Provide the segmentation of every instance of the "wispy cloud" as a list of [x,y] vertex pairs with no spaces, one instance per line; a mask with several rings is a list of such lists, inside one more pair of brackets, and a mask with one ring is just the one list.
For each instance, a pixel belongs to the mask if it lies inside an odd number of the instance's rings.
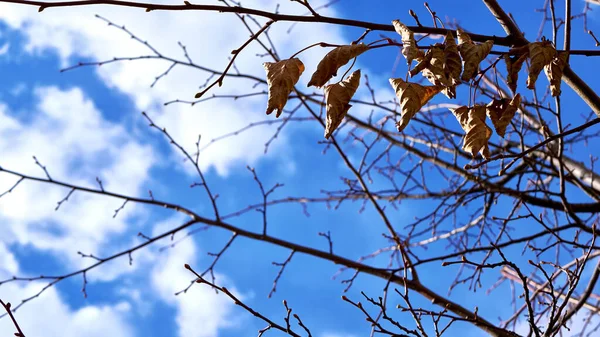
[[[50,288],[44,292],[44,296],[35,299],[37,304],[28,306],[24,306],[14,313],[25,334],[29,336],[62,337],[73,337],[85,335],[91,337],[109,336],[114,337],[132,337],[136,336],[133,326],[128,322],[132,307],[126,302],[121,302],[110,305],[97,306],[93,305],[86,305],[77,309],[71,308],[64,297],[59,294],[57,288]],[[14,283],[5,284],[0,287],[0,296],[3,300],[18,304],[22,300],[21,295],[25,293],[36,293],[47,284],[40,282],[34,282],[21,286]],[[14,328],[10,319],[0,319],[0,332],[4,335],[12,335]],[[18,267],[13,261],[10,265],[0,264],[0,276],[14,273]],[[0,242],[0,262],[6,258]]]
[[[22,120],[19,113],[12,111],[5,105],[0,105],[0,164],[5,168],[19,171],[36,176],[44,176],[43,170],[34,163],[33,155],[45,166],[53,179],[64,180],[83,185],[97,187],[96,176],[101,179],[106,189],[137,194],[142,183],[149,179],[149,170],[155,161],[152,149],[132,138],[123,127],[106,121],[90,100],[77,88],[65,91],[52,87],[35,89],[38,102],[35,111],[29,112],[30,120]],[[122,210],[117,218],[113,218],[114,210],[120,206],[121,201],[104,197],[74,193],[55,211],[58,202],[68,195],[69,189],[25,181],[0,203],[0,214],[5,232],[1,240],[52,252],[62,260],[80,266],[89,262],[76,255],[77,250],[90,254],[97,254],[103,245],[111,243],[112,236],[123,232],[127,227],[127,223],[138,213],[138,209],[133,205]],[[14,177],[3,173],[0,177],[0,189],[6,190],[18,180]]]
[[[17,29],[27,36],[27,50],[33,53],[48,49],[58,52],[65,66],[85,57],[98,60],[154,54],[152,50],[131,39],[129,35],[92,16],[97,13],[119,24],[123,24],[143,40],[148,40],[158,51],[166,56],[186,61],[177,44],[177,40],[185,44],[192,59],[199,64],[219,71],[225,68],[232,50],[237,48],[249,37],[249,32],[235,16],[215,13],[155,11],[141,14],[138,9],[113,7],[65,8],[57,15],[38,13],[35,8],[2,4],[0,16],[13,29]],[[192,152],[199,133],[205,142],[243,127],[254,121],[263,119],[267,99],[263,96],[240,100],[215,100],[195,106],[176,104],[164,108],[163,103],[175,99],[190,100],[211,74],[178,65],[152,89],[150,85],[156,76],[164,72],[172,63],[161,60],[141,60],[109,64],[98,68],[98,74],[108,85],[130,96],[139,110],[145,110],[158,117],[157,121],[173,133],[184,146]],[[233,165],[244,166],[255,162],[263,156],[264,144],[270,137],[276,126],[266,126],[217,143],[203,152],[201,165],[213,167],[221,174],[228,174]],[[281,56],[285,57],[310,44],[322,41],[337,43],[348,42],[336,27],[324,29],[319,25],[298,25],[288,34],[289,23],[281,22],[274,25],[270,31],[271,37]],[[262,63],[269,59],[256,57],[257,53],[265,52],[254,42],[237,58],[236,65],[241,71],[264,78]],[[266,90],[265,86],[253,87],[252,81],[227,78],[224,86],[210,93],[223,94]],[[314,48],[302,54],[302,61],[313,70],[325,51],[320,48]],[[244,2],[245,6],[273,10],[278,1],[254,1]],[[297,4],[283,2],[280,11],[303,13],[304,9]],[[274,153],[283,148],[289,141],[284,133],[271,148]],[[323,9],[323,14],[331,14],[333,9]],[[306,83],[307,75],[301,82]]]
[[[188,286],[193,279],[193,275],[187,270],[183,268],[183,264],[187,263],[193,266],[197,261],[198,252],[192,239],[181,241],[173,248],[164,251],[157,256],[157,262],[151,274],[153,288],[162,300],[176,308],[177,312],[175,319],[178,326],[178,337],[209,337],[218,335],[220,329],[234,327],[240,323],[239,314],[234,314],[235,305],[229,298],[222,294],[218,294],[211,288],[205,285],[195,284],[185,293],[175,296],[174,294]],[[227,283],[226,278],[222,275],[217,275],[220,284]],[[173,224],[177,223],[174,218],[158,226],[160,227],[171,226],[167,223],[173,220]],[[236,292],[235,288],[229,287],[232,292]]]

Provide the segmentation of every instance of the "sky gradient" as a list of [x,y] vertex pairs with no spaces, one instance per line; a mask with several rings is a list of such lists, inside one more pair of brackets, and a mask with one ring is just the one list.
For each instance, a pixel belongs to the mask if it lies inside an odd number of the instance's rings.
[[[321,197],[323,190],[339,190],[349,173],[337,153],[323,145],[323,128],[313,121],[290,123],[265,147],[281,123],[265,124],[211,144],[212,140],[240,129],[251,123],[275,119],[264,115],[266,96],[259,95],[242,99],[211,99],[196,105],[166,102],[190,100],[211,74],[177,65],[157,80],[172,64],[162,59],[144,59],[62,70],[80,62],[91,62],[156,54],[153,50],[105,20],[121,25],[168,58],[185,61],[184,45],[190,58],[202,66],[223,70],[232,51],[247,39],[249,34],[235,15],[194,12],[152,12],[105,6],[45,10],[40,14],[35,7],[0,4],[0,166],[39,177],[45,175],[32,156],[46,166],[52,178],[95,188],[99,178],[106,190],[147,198],[149,189],[154,197],[187,207],[210,218],[213,211],[202,188],[189,186],[199,182],[194,169],[158,130],[149,127],[143,111],[192,153],[201,134],[200,166],[217,198],[221,214],[229,214],[262,201],[261,193],[247,166],[252,166],[266,188],[284,183],[272,196]],[[17,317],[28,337],[112,336],[219,337],[255,335],[266,324],[239,308],[230,299],[204,285],[195,285],[186,293],[174,296],[194,278],[182,265],[186,262],[201,272],[214,260],[208,253],[219,252],[232,234],[222,230],[197,228],[191,237],[180,233],[134,253],[131,265],[126,256],[86,273],[86,298],[82,293],[83,277],[75,276],[52,287],[17,311]],[[169,210],[129,203],[113,217],[123,201],[75,192],[56,211],[57,203],[70,192],[65,188],[27,181],[0,199],[0,278],[63,274],[88,266],[95,261],[77,254],[110,255],[145,240],[137,234],[154,235],[184,223],[187,219]],[[340,266],[297,254],[286,268],[272,298],[267,298],[279,269],[271,262],[284,262],[289,251],[240,237],[228,249],[216,265],[216,283],[231,290],[254,309],[281,323],[285,313],[284,298],[317,337],[355,337],[368,335],[370,328],[361,312],[340,300],[352,271],[336,276]],[[308,204],[306,211],[297,204],[277,205],[268,209],[270,235],[327,250],[327,241],[317,233],[331,231],[335,252],[355,260],[386,245],[384,230],[373,207],[347,202],[338,207],[322,203]],[[284,58],[315,42],[348,43],[357,38],[363,31],[337,26],[277,23],[271,31],[271,40]],[[387,23],[397,19],[413,24],[404,2],[343,0],[318,12],[324,15]],[[443,19],[457,19],[462,27],[488,35],[505,35],[480,1],[428,1]],[[404,74],[404,59],[396,70],[397,48],[383,48],[363,55],[356,61],[379,97],[394,97],[387,78]],[[513,308],[496,305],[494,292],[484,304],[465,287],[457,287],[450,297],[473,309],[476,305],[492,319],[508,316]],[[536,36],[542,17],[518,1],[501,1],[530,39]],[[14,282],[0,285],[0,297],[16,305],[45,286],[45,282]],[[240,71],[265,78],[259,46],[251,44],[235,62]],[[221,96],[267,90],[244,79],[226,79],[222,87],[211,91]],[[361,291],[378,297],[385,283],[361,274],[346,295],[358,300]],[[389,213],[394,222],[415,218],[427,210],[408,201]],[[262,227],[262,214],[252,211],[231,219],[238,227],[259,232]],[[325,52],[318,47],[301,54],[307,70],[298,85],[305,86],[310,74]],[[445,290],[457,271],[452,269],[443,275],[426,273],[430,287]],[[563,98],[579,116],[590,110],[573,92],[566,90]],[[574,24],[573,49],[591,48],[579,21]],[[243,1],[245,7],[274,10],[278,2],[267,0]],[[304,14],[304,9],[295,2],[280,1],[279,12]],[[10,188],[17,179],[0,173],[0,193]],[[0,322],[1,336],[13,334],[12,323],[4,317]],[[592,87],[600,85],[594,72],[579,72]],[[427,11],[417,3],[414,7],[424,24],[430,24]],[[356,105],[352,114],[365,118],[371,113],[370,109]],[[591,58],[578,57],[577,68],[593,67]],[[587,24],[590,29],[599,27],[595,13],[589,14]],[[464,336],[483,336],[475,327],[463,331]],[[369,98],[369,92],[363,85],[356,96]],[[359,161],[360,149],[349,152],[352,161]],[[376,258],[372,264],[386,265],[386,258]],[[386,186],[384,181],[376,180],[373,186]],[[446,249],[442,243],[431,249]],[[413,295],[416,304],[423,300]],[[268,335],[283,335],[272,330]]]

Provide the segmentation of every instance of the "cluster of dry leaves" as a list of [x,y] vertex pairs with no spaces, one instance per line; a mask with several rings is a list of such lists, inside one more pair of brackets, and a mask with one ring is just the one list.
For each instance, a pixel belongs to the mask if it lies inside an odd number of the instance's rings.
[[[400,78],[391,78],[389,81],[395,92],[401,108],[401,119],[395,124],[400,133],[428,101],[441,92],[449,98],[456,98],[456,86],[474,80],[479,73],[480,63],[489,55],[494,42],[489,40],[481,44],[474,43],[466,32],[460,29],[456,30],[458,45],[450,30],[447,34],[443,43],[437,43],[427,47],[425,52],[418,47],[413,33],[406,25],[395,19],[393,24],[402,41],[402,53],[408,62],[411,78],[420,73],[433,85],[425,85],[407,82]],[[326,121],[325,138],[329,138],[341,123],[351,106],[349,102],[359,86],[361,73],[359,69],[338,83],[326,85],[336,74],[339,68],[369,49],[368,45],[361,43],[337,47],[329,52],[318,65],[307,86],[324,87],[327,117]],[[451,110],[465,132],[463,149],[474,156],[479,152],[486,160],[490,155],[488,143],[493,131],[486,123],[486,116],[489,117],[497,134],[503,138],[507,127],[521,104],[521,96],[517,94],[512,98],[495,99],[487,105],[462,106]],[[512,49],[503,56],[507,71],[507,85],[516,93],[518,75],[524,62],[529,59],[527,87],[532,90],[543,68],[550,83],[551,95],[559,96],[562,73],[568,58],[568,52],[558,52],[548,40],[539,42],[534,42],[522,47]],[[267,114],[277,110],[276,117],[280,116],[290,94],[305,68],[302,62],[296,57],[274,63],[264,63],[269,87]],[[418,63],[410,70],[414,60]]]

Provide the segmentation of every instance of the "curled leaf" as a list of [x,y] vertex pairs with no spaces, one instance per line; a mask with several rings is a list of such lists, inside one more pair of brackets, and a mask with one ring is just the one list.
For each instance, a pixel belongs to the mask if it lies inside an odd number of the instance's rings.
[[428,50],[433,54],[430,61],[430,67],[424,70],[423,74],[432,84],[444,86],[444,90],[443,88],[442,91],[447,97],[452,98],[456,98],[455,89],[451,81],[448,77],[449,74],[446,66],[447,64],[446,54],[444,50],[441,45],[438,47],[432,46],[432,49]]
[[479,64],[487,57],[493,45],[493,40],[488,40],[482,44],[477,45],[471,40],[470,36],[461,29],[457,29],[458,39],[459,42],[458,49],[463,61],[463,73],[461,77],[462,81],[468,81],[474,77],[479,69]]
[[452,34],[453,33],[448,32],[445,38],[444,43],[444,47],[445,61],[444,66],[446,74],[452,85],[456,85],[460,83],[460,77],[462,70],[462,63],[461,59],[456,42]]
[[492,131],[485,122],[486,114],[486,107],[481,105],[476,105],[471,108],[464,106],[462,106],[456,109],[450,109],[455,116],[465,132],[465,135],[463,143],[463,149],[475,156],[479,151],[484,159],[488,159],[490,155],[488,144]]
[[504,58],[507,70],[507,79],[506,77],[507,84],[514,94],[516,91],[518,79],[518,74],[521,69],[523,64],[527,58],[527,53],[511,57],[505,53]]
[[430,48],[414,69],[413,68],[410,72],[411,77],[421,70],[423,74],[433,85],[438,85],[447,86],[451,83],[448,81],[444,67],[445,61],[445,56],[443,48],[438,44],[437,44],[430,47]]
[[456,87],[460,82],[460,77],[462,69],[462,63],[454,37],[448,32],[445,39],[444,44],[433,44],[423,57],[418,58],[419,63],[410,72],[411,77],[415,76],[417,72],[422,72],[422,75],[428,79],[432,84],[444,86],[441,92],[450,98],[456,98]]
[[544,41],[540,42],[534,42],[528,44],[530,63],[529,71],[529,75],[527,81],[527,88],[534,89],[539,74],[544,67],[552,62],[556,54],[556,50],[552,45],[550,41]]
[[267,73],[268,95],[268,102],[266,112],[267,115],[271,114],[273,110],[277,110],[276,117],[280,116],[287,101],[289,95],[298,81],[305,68],[303,63],[297,58],[293,58],[274,63],[266,62],[263,65]]
[[505,133],[508,125],[513,118],[521,103],[521,97],[519,93],[511,99],[506,98],[497,100],[495,99],[486,106],[486,112],[491,120],[493,125],[496,132],[500,137],[504,138]]
[[368,50],[368,46],[362,43],[354,45],[346,45],[337,47],[328,53],[320,62],[317,67],[317,69],[313,74],[310,81],[308,82],[308,86],[322,87],[332,78],[337,75],[337,70],[359,55]]
[[439,44],[434,44],[430,48],[423,57],[419,59],[419,63],[409,72],[412,78],[414,76],[420,71],[424,77],[428,79],[431,84],[438,86],[443,86],[442,92],[450,98],[455,98],[455,90],[447,76],[448,74],[446,67],[446,56],[444,50],[443,45]]
[[561,91],[560,87],[563,80],[561,80],[563,71],[567,63],[568,55],[569,55],[567,51],[558,52],[556,56],[552,61],[552,62],[544,67],[545,72],[548,79],[550,83],[551,95],[556,96],[560,95]]
[[401,110],[401,119],[395,124],[399,132],[403,130],[418,111],[434,96],[442,90],[442,86],[423,86],[419,84],[406,82],[400,78],[391,78],[389,81],[395,92],[398,99],[399,99]]
[[424,56],[417,58],[418,62],[416,66],[409,71],[410,76],[412,77],[414,76],[425,69],[430,66],[430,62],[433,55],[432,53],[428,52],[423,55]]
[[414,34],[408,27],[398,20],[393,20],[392,23],[397,33],[401,35],[403,45],[402,49],[402,53],[405,57],[408,64],[411,64],[413,60],[417,59],[423,56],[423,52],[418,49],[415,38],[414,39]]
[[326,117],[325,139],[328,139],[341,123],[351,106],[349,102],[359,86],[361,73],[360,70],[356,70],[347,78],[341,82],[329,85],[324,88],[324,92],[326,104],[327,119]]
[[452,86],[449,86],[442,89],[441,92],[449,98],[451,99],[456,98],[456,85]]

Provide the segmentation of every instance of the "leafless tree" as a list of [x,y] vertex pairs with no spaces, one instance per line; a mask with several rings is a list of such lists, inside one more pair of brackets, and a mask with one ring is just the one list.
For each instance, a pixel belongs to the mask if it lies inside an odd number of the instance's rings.
[[[264,316],[243,302],[213,278],[219,260],[240,237],[287,249],[289,255],[274,263],[278,268],[271,294],[296,255],[305,255],[340,265],[347,291],[359,276],[382,286],[379,294],[362,293],[361,299],[344,295],[340,304],[352,306],[366,317],[372,335],[409,336],[456,335],[457,327],[471,324],[492,336],[519,336],[515,329],[524,322],[526,336],[599,335],[597,282],[600,274],[600,247],[595,243],[600,201],[600,178],[595,171],[596,153],[589,147],[599,140],[596,124],[600,121],[600,96],[577,75],[578,57],[600,56],[595,34],[586,27],[593,0],[576,14],[571,0],[544,0],[537,11],[543,13],[542,25],[535,41],[526,39],[518,25],[497,0],[482,0],[507,35],[493,36],[481,31],[468,32],[473,42],[493,41],[494,48],[473,77],[458,82],[456,104],[426,104],[413,118],[409,126],[399,132],[393,123],[406,116],[406,101],[414,98],[379,97],[365,76],[361,85],[370,89],[373,100],[351,99],[351,105],[369,107],[374,113],[364,118],[349,110],[340,127],[322,144],[324,151],[334,151],[348,169],[337,190],[323,191],[322,195],[275,197],[283,185],[266,186],[253,168],[248,179],[254,179],[263,198],[227,215],[220,210],[218,197],[200,167],[202,147],[199,140],[193,153],[147,114],[142,114],[152,129],[174,147],[193,169],[210,202],[211,215],[158,198],[114,193],[103,188],[101,181],[96,189],[53,179],[43,164],[37,161],[43,175],[32,176],[1,166],[0,173],[17,177],[15,185],[0,195],[4,199],[25,180],[64,187],[67,201],[71,193],[89,193],[122,200],[124,206],[134,203],[165,208],[185,215],[189,220],[157,236],[145,236],[144,243],[102,258],[81,253],[93,262],[87,267],[61,276],[15,277],[0,282],[48,281],[48,286],[13,307],[3,304],[9,315],[50,287],[71,277],[86,277],[86,273],[114,259],[125,258],[158,241],[184,232],[211,235],[194,229],[217,228],[232,234],[209,266],[191,266],[181,261],[197,284],[212,287],[267,324],[258,336],[274,329],[293,336],[311,335],[309,326],[285,304],[283,319]],[[182,44],[183,59],[169,58],[133,32],[106,18],[99,18],[149,49],[151,56],[82,62],[64,70],[146,58],[160,59],[172,66],[155,80],[167,76],[173,67],[186,67],[209,75],[195,101],[185,97],[166,103],[200,105],[203,101],[217,99],[241,99],[258,96],[268,99],[267,77],[261,78],[236,70],[235,62],[246,46],[256,43],[262,47],[268,62],[284,61],[291,56],[278,54],[268,35],[281,22],[339,25],[365,29],[352,44],[366,43],[366,52],[378,48],[394,48],[403,52],[416,42],[420,51],[430,51],[441,36],[457,36],[457,22],[443,19],[425,2],[430,18],[418,17],[416,7],[410,12],[416,23],[405,27],[416,35],[418,40],[401,39],[393,25],[322,16],[307,0],[292,0],[306,7],[307,14],[303,16],[252,9],[228,0],[218,5],[184,4],[160,4],[114,0],[91,0],[56,2],[21,0],[0,0],[0,2],[36,6],[42,11],[79,6],[124,6],[156,11],[206,11],[238,16],[252,36],[233,52],[225,70],[209,68],[193,61]],[[490,151],[482,159],[463,139],[474,119],[459,124],[447,107],[489,103],[508,104],[513,73],[504,66],[527,54],[523,70],[533,67],[536,41],[557,52],[541,65],[551,67],[561,52],[568,52],[562,73],[557,76],[589,106],[589,112],[577,117],[577,126],[565,125],[565,114],[574,115],[563,101],[540,79],[533,90],[517,87],[521,100],[504,136],[484,139]],[[372,220],[372,231],[382,232],[388,244],[363,257],[338,255],[334,243],[338,239],[326,231],[314,232],[325,240],[317,247],[271,235],[272,228],[282,225],[285,220],[269,218],[266,211],[281,204],[299,204],[305,213],[311,204],[326,204],[335,208],[347,203],[375,211],[379,218]],[[326,128],[328,104],[324,93],[297,86],[291,88],[287,106],[279,120],[273,116],[213,140],[209,144],[264,124],[279,124],[273,139],[293,122],[311,122]],[[455,287],[468,287],[483,303],[491,292],[507,291],[501,284],[509,284],[514,314],[500,320],[463,305],[450,295]],[[232,96],[209,94],[215,86],[235,86],[237,80],[252,80],[260,90]],[[427,277],[439,269],[456,271],[456,276],[449,289],[438,289]],[[262,231],[249,231],[236,221],[237,217],[257,210],[263,215]],[[402,202],[428,211],[413,219],[401,217],[395,210]],[[571,34],[589,34],[590,50],[571,49]],[[327,40],[309,48],[340,48]],[[553,33],[547,41],[542,35],[547,24]],[[420,84],[424,77],[415,74],[409,81]],[[586,163],[572,154],[588,154]],[[571,330],[574,318],[585,321]],[[573,29],[574,23],[583,23],[583,31]],[[554,10],[558,2],[564,13]],[[16,329],[24,336],[15,320]]]

